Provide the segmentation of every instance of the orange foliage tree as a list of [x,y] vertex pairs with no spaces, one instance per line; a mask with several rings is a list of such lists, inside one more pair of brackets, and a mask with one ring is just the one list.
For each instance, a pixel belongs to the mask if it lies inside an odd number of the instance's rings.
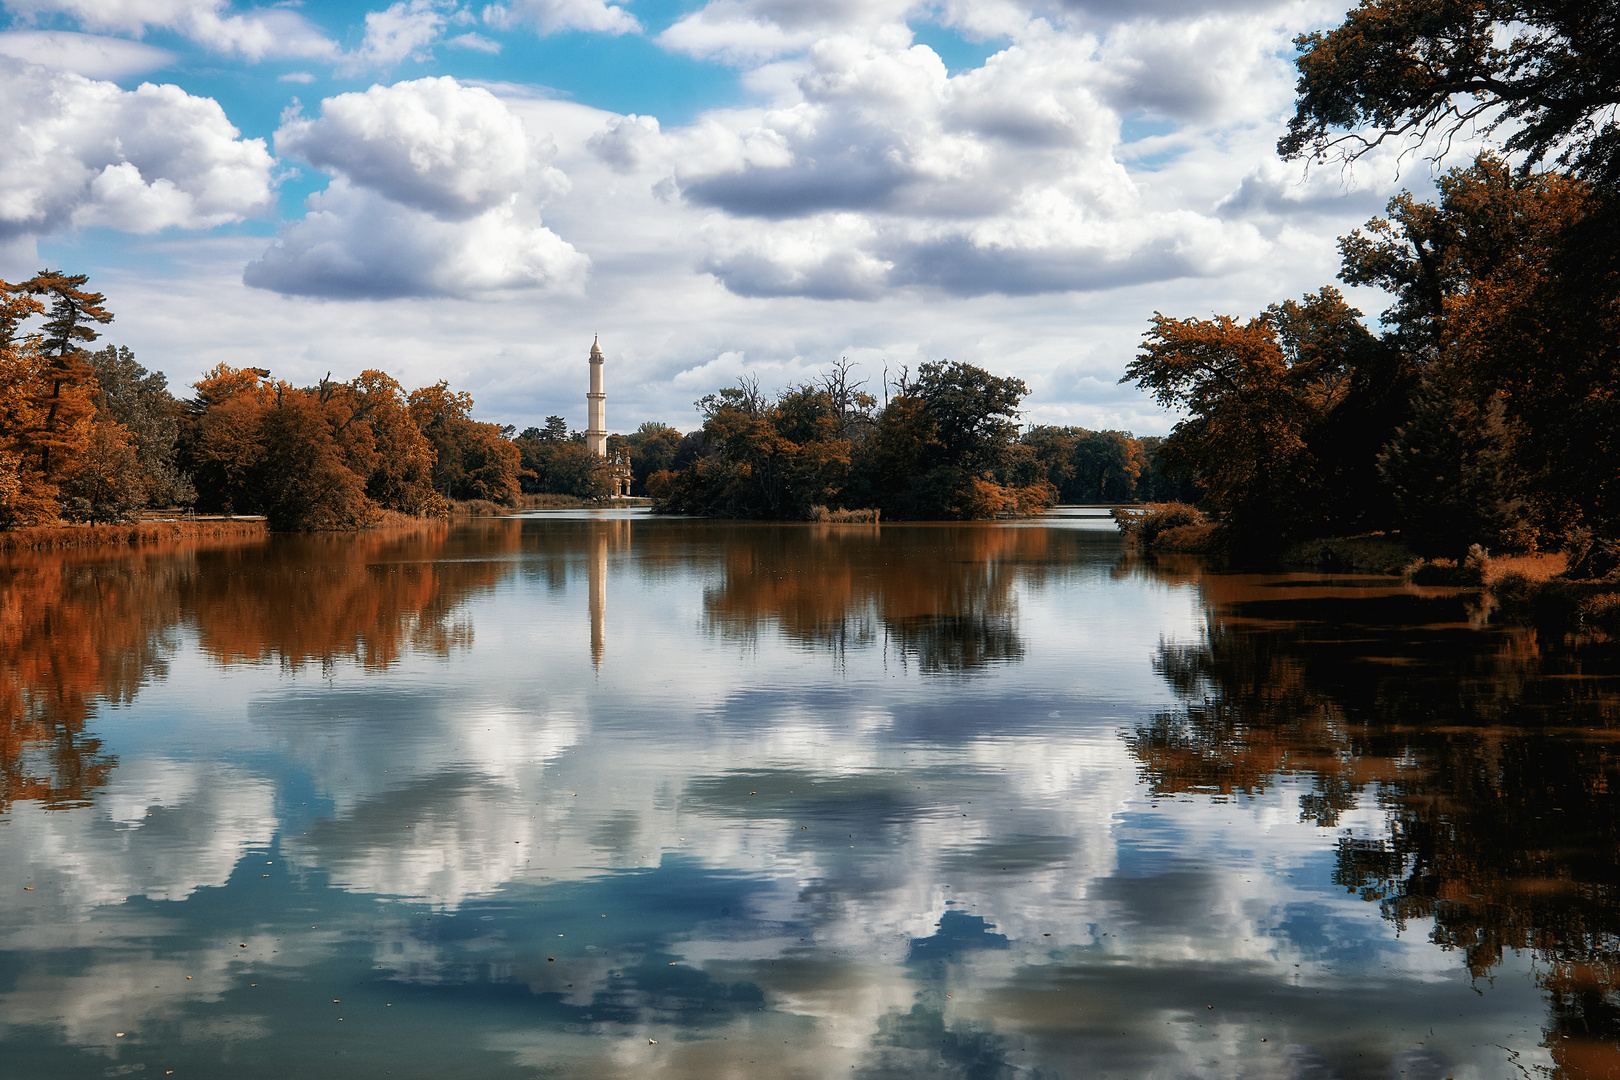
[[[93,325],[111,321],[102,295],[83,290],[87,277],[46,270],[19,284],[0,282],[0,527],[47,523],[58,518],[61,483],[76,472],[91,441],[96,382],[83,346],[99,336]],[[18,338],[23,322],[40,313],[46,317],[39,331]],[[121,438],[114,429],[101,433],[102,446]]]
[[[181,441],[181,460],[192,472],[203,507],[231,512],[264,512],[274,529],[303,531],[359,528],[377,521],[385,510],[418,517],[443,517],[448,507],[433,487],[437,451],[398,383],[383,372],[368,369],[348,383],[324,379],[314,388],[299,388],[269,378],[268,370],[219,365],[198,381]],[[465,417],[473,402],[468,394],[452,394],[441,384],[417,395],[441,403],[477,438],[490,428],[504,446],[498,429]]]
[[1229,316],[1180,320],[1156,313],[1141,350],[1121,381],[1134,380],[1163,406],[1187,413],[1162,446],[1166,461],[1197,478],[1209,502],[1242,547],[1265,546],[1325,532],[1386,524],[1388,498],[1378,480],[1375,457],[1401,417],[1410,376],[1398,352],[1376,339],[1335,289],[1325,288],[1299,302],[1285,302],[1244,323]]
[[511,439],[511,429],[471,420],[472,396],[465,392],[451,392],[444,380],[433,385],[410,392],[409,411],[423,435],[431,442],[437,454],[432,474],[434,487],[444,497],[464,500],[483,499],[505,504],[515,503],[520,492],[521,453]]

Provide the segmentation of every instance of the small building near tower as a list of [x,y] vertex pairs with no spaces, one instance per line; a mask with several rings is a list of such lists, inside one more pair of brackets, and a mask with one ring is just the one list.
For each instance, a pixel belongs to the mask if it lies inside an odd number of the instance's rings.
[[593,453],[609,461],[612,498],[620,498],[629,496],[631,480],[631,469],[627,449],[609,450],[605,416],[604,366],[605,358],[597,337],[593,341],[589,356],[589,389],[587,394],[588,420],[585,434],[586,446]]

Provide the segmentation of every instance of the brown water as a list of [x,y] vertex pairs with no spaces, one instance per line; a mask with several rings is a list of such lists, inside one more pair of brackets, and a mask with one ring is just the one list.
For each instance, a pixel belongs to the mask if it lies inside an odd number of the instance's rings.
[[1613,642],[1497,626],[1465,596],[1383,580],[1215,573],[1196,561],[1145,561],[1125,552],[1105,519],[1064,515],[1014,526],[759,526],[602,514],[544,514],[414,532],[28,556],[0,560],[0,1076],[857,1078],[1620,1076],[1620,752],[1620,651]]

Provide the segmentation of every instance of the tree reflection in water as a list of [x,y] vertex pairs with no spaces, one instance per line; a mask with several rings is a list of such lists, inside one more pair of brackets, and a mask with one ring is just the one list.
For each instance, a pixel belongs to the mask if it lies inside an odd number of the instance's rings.
[[[275,662],[290,670],[349,659],[371,670],[384,669],[410,650],[444,654],[471,644],[472,627],[455,612],[472,593],[492,586],[502,571],[499,562],[457,560],[457,545],[469,542],[443,525],[402,531],[244,541],[203,541],[145,546],[133,551],[57,551],[11,555],[0,566],[0,814],[18,799],[56,808],[84,805],[116,765],[85,724],[99,706],[129,703],[144,684],[164,676],[184,630],[195,631],[202,653],[221,666]],[[480,532],[479,552],[518,547],[521,524],[514,520]]]
[[1182,701],[1139,725],[1128,735],[1145,783],[1158,795],[1200,794],[1217,799],[1258,794],[1284,777],[1308,779],[1313,789],[1300,798],[1300,817],[1331,828],[1340,814],[1369,799],[1384,811],[1387,837],[1338,839],[1336,882],[1372,903],[1396,926],[1432,919],[1434,943],[1463,953],[1474,978],[1489,978],[1507,950],[1532,952],[1551,1008],[1545,1043],[1562,1078],[1605,1077],[1620,1072],[1620,650],[1616,642],[1588,635],[1549,639],[1531,628],[1481,627],[1466,598],[1440,590],[1412,590],[1389,580],[1347,582],[1302,575],[1261,576],[1201,573],[1184,564],[1127,563],[1123,571],[1197,580],[1206,601],[1207,625],[1197,644],[1165,641],[1154,663]]
[[926,674],[964,672],[1023,659],[1026,647],[1018,631],[1015,587],[1020,580],[1039,585],[1074,537],[1057,531],[976,526],[903,527],[860,525],[761,527],[753,543],[725,547],[722,582],[707,591],[705,604],[712,630],[747,640],[766,625],[806,646],[841,650],[881,646]]

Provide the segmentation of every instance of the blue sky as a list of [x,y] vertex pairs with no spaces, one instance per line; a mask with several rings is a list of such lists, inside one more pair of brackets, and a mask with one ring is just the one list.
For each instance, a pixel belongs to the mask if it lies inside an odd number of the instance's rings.
[[[1174,420],[1119,379],[1151,315],[1246,314],[1333,280],[1336,237],[1368,219],[1402,185],[1427,190],[1428,170],[1380,158],[1348,174],[1277,161],[1273,146],[1291,107],[1293,35],[1337,20],[1343,1],[1041,0],[563,0],[343,2],[256,6],[231,0],[0,0],[0,276],[12,279],[47,263],[90,274],[119,317],[106,335],[184,388],[212,364],[260,365],[298,383],[377,366],[412,386],[441,379],[473,392],[481,415],[522,426],[556,412],[583,423],[583,358],[596,331],[609,354],[609,427],[622,431],[650,418],[690,427],[693,400],[747,373],[781,388],[846,355],[870,374],[949,357],[1026,379],[1026,420],[1162,433]],[[1374,317],[1383,298],[1355,296]]]

